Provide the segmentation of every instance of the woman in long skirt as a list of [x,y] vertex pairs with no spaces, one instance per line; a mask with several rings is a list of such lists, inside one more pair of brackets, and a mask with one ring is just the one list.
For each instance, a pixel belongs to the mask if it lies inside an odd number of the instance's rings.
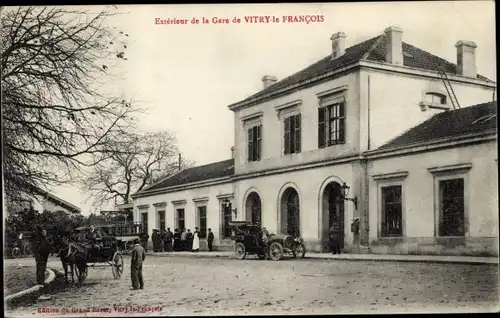
[[198,227],[196,227],[193,236],[193,240],[192,251],[194,252],[198,252],[199,250],[199,234]]

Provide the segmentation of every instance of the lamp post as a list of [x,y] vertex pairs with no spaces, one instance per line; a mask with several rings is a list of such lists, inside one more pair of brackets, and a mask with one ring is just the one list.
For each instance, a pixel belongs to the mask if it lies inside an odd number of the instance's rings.
[[350,187],[344,182],[341,188],[343,199],[344,200],[348,201],[352,201],[354,204],[355,209],[357,210],[357,197],[355,197],[351,198],[347,197],[349,192]]

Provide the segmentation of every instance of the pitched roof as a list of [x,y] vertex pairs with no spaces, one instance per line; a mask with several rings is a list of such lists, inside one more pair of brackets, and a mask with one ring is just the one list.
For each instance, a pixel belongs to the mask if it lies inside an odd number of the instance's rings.
[[34,189],[34,192],[46,198],[56,204],[69,210],[70,212],[75,213],[81,213],[81,209],[78,207],[54,195],[38,187]]
[[413,145],[425,142],[473,134],[492,132],[496,132],[497,126],[497,102],[495,101],[444,112],[435,115],[421,124],[412,128],[376,149],[377,150],[390,149]]
[[[330,54],[326,57],[298,72],[258,92],[239,102],[233,104],[229,106],[248,102],[255,99],[258,100],[266,96],[279,90],[319,75],[329,72],[337,70],[348,65],[356,63],[362,60],[381,62],[385,62],[387,37],[382,34],[346,49],[344,54],[337,58],[332,60]],[[438,71],[438,66],[441,66],[446,73],[456,75],[457,73],[457,65],[423,50],[409,44],[403,42],[403,65],[414,68],[434,71]],[[476,77],[483,80],[492,81],[483,76],[479,75]]]
[[186,169],[163,180],[137,193],[161,189],[177,186],[194,182],[204,181],[234,175],[234,159],[230,159],[223,161],[217,162],[205,165],[198,166]]

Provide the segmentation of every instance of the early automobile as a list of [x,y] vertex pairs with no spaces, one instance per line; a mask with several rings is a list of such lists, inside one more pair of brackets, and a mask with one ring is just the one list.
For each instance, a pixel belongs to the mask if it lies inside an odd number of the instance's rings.
[[303,258],[305,257],[306,249],[302,238],[284,234],[270,234],[266,242],[263,238],[263,231],[260,225],[244,221],[240,221],[238,222],[231,222],[230,225],[232,234],[231,238],[235,243],[234,247],[235,255],[238,259],[243,259],[248,255],[257,255],[259,259],[266,259],[267,257],[273,260],[281,260],[285,254]]

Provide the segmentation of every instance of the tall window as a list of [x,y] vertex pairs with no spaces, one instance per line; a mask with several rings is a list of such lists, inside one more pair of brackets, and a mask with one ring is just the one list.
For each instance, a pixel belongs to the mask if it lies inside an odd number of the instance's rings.
[[341,102],[335,104],[323,107],[318,108],[318,147],[321,148],[338,144],[342,144],[345,143],[345,102]]
[[255,126],[249,129],[248,130],[248,161],[259,161],[261,157],[261,148],[262,140],[261,131],[262,126],[260,124],[259,126]]
[[439,194],[440,214],[441,218],[439,236],[465,236],[464,215],[464,178],[459,178],[459,179],[443,180],[439,182]]
[[381,235],[385,237],[403,236],[402,225],[402,187],[399,185],[396,186],[389,186],[381,188],[382,196],[382,228]]
[[142,228],[143,232],[147,233],[148,221],[148,214],[146,211],[145,213],[141,213],[142,221],[141,219],[142,223]]
[[231,231],[229,223],[231,222],[232,218],[232,207],[231,203],[222,203],[223,217],[223,223],[222,230],[223,238],[227,238],[231,237]]
[[299,153],[301,150],[301,114],[296,115],[285,118],[284,123],[285,128],[284,131],[284,147],[285,145],[284,154]]
[[199,232],[200,230],[199,237],[202,238],[206,238],[207,236],[207,219],[206,206],[200,206],[199,208],[198,206],[199,222]]
[[166,229],[165,226],[165,211],[160,211],[158,212],[159,226],[159,230],[161,231]]
[[180,231],[181,230],[185,228],[185,215],[183,207],[182,209],[177,209],[177,223],[178,221],[177,227]]

